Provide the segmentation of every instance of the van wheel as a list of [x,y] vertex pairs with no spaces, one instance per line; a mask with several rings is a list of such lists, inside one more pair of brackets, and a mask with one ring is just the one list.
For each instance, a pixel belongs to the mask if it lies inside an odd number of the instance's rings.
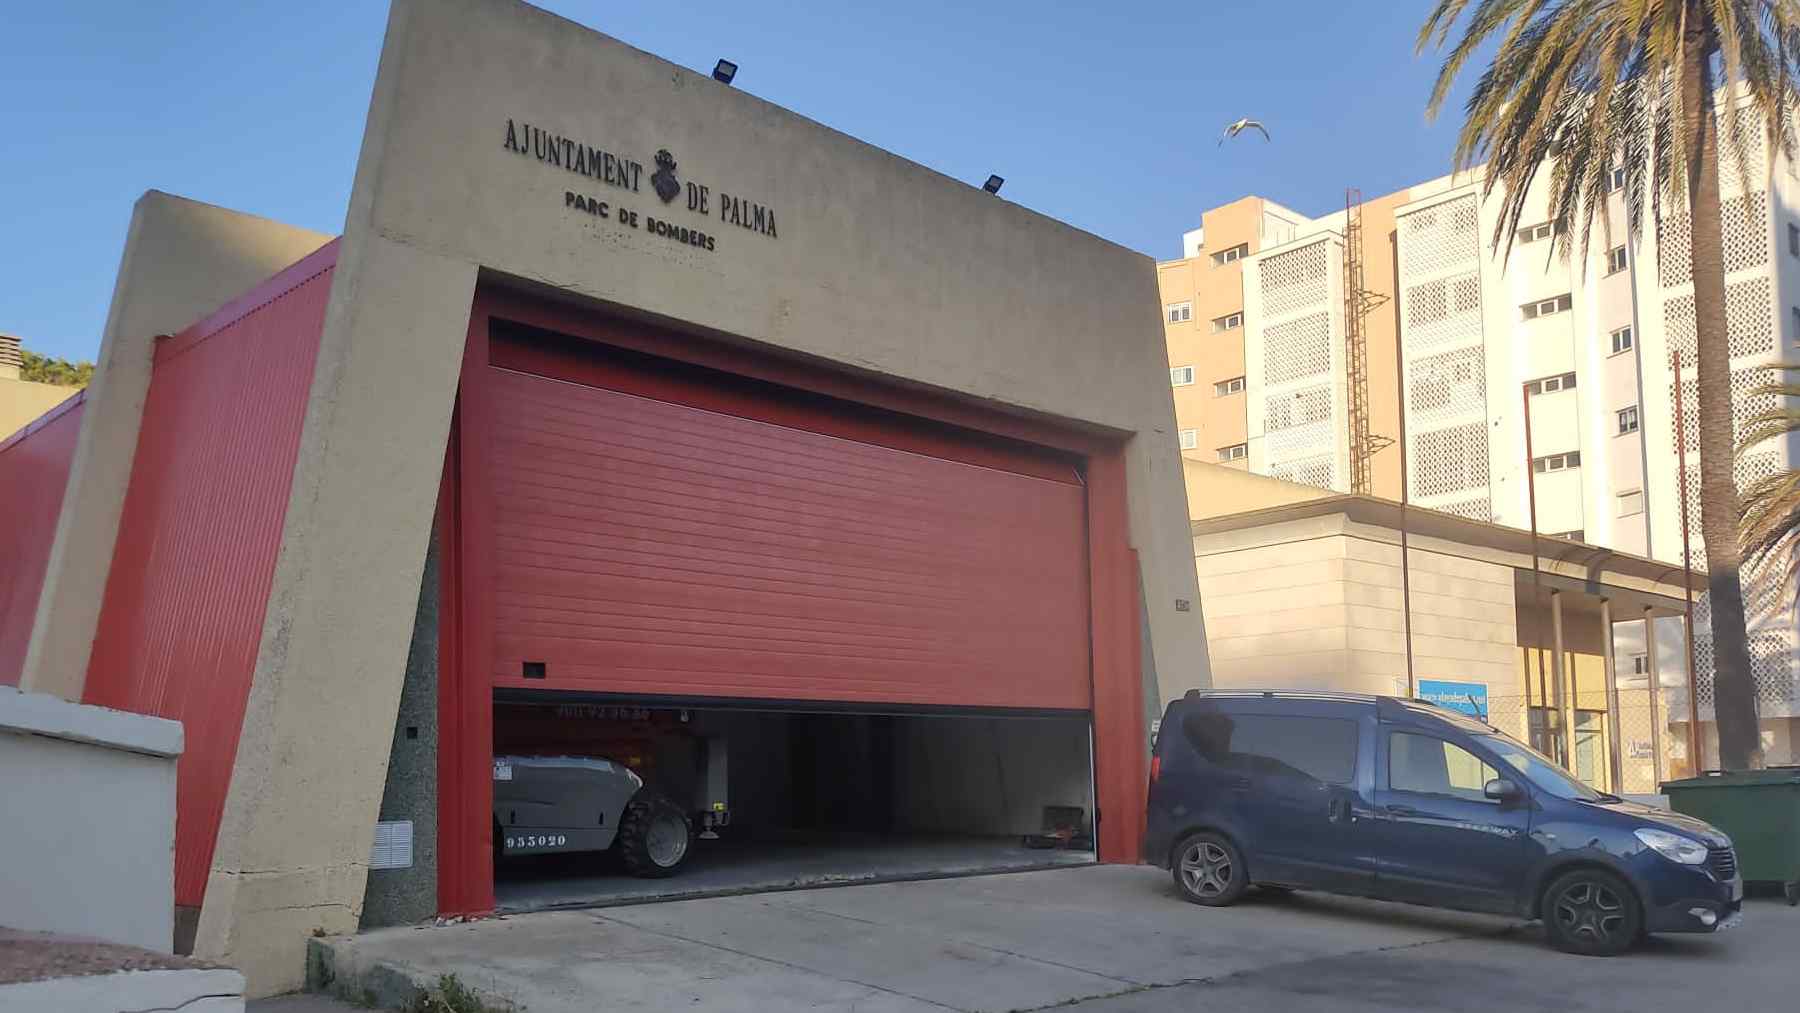
[[1629,885],[1618,876],[1600,869],[1583,868],[1566,873],[1550,884],[1543,897],[1541,913],[1549,943],[1559,950],[1582,955],[1611,956],[1623,953],[1636,943],[1642,934],[1644,922],[1640,905]]
[[1236,902],[1249,886],[1248,870],[1239,851],[1228,838],[1214,832],[1200,832],[1185,838],[1177,847],[1173,870],[1174,881],[1185,900],[1207,906],[1227,906]]
[[675,873],[684,861],[689,849],[690,831],[686,815],[665,797],[641,790],[628,804],[621,819],[616,844],[621,861],[629,875],[648,878],[666,877]]

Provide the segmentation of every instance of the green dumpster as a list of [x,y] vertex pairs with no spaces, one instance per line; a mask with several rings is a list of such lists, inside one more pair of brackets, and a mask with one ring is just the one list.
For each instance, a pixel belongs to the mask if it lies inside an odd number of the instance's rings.
[[1673,810],[1702,819],[1727,834],[1734,844],[1741,876],[1748,883],[1779,884],[1790,906],[1800,902],[1800,767],[1784,767],[1753,771],[1717,772],[1662,784]]

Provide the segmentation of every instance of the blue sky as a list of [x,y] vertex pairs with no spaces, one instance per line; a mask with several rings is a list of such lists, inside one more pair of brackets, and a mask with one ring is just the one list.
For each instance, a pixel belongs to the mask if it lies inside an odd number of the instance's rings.
[[[1279,4],[1213,0],[1131,3],[912,2],[862,9],[839,2],[756,3],[551,0],[542,6],[681,64],[706,71],[722,55],[741,64],[738,87],[947,174],[979,184],[992,171],[1007,178],[1003,197],[1159,258],[1179,255],[1179,237],[1205,208],[1256,192],[1313,215],[1341,206],[1346,185],[1377,195],[1448,171],[1455,116],[1428,126],[1422,112],[1437,60],[1413,55],[1412,40],[1431,0],[1302,0]],[[6,141],[0,174],[0,329],[49,354],[90,359],[97,350],[133,200],[151,187],[327,232],[340,231],[386,16],[386,0],[332,0],[323,4],[191,0],[183,4],[110,2],[12,5],[0,44],[0,118]],[[1244,115],[1263,119],[1274,136],[1216,145],[1222,125]]]

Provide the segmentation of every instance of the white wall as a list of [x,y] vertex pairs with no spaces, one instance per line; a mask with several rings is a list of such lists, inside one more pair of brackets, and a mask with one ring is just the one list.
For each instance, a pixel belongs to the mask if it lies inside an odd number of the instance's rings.
[[0,854],[6,873],[0,877],[0,923],[11,928],[92,936],[163,952],[173,949],[173,883],[176,763],[182,747],[182,729],[178,722],[61,701],[44,694],[26,694],[0,686]]

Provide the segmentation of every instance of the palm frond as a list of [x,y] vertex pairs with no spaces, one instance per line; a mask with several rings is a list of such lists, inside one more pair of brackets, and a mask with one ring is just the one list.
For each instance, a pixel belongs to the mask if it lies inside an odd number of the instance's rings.
[[[1427,107],[1434,117],[1474,58],[1491,46],[1494,55],[1473,85],[1452,155],[1456,172],[1486,163],[1483,197],[1501,202],[1490,244],[1508,258],[1534,185],[1540,186],[1561,233],[1553,249],[1564,259],[1579,251],[1585,264],[1597,220],[1606,243],[1616,242],[1607,198],[1612,168],[1625,167],[1625,234],[1636,239],[1649,221],[1660,221],[1665,205],[1684,209],[1693,139],[1676,126],[1686,121],[1682,85],[1691,45],[1701,44],[1710,57],[1702,63],[1702,100],[1718,118],[1721,153],[1741,179],[1748,181],[1759,129],[1767,159],[1795,155],[1796,76],[1800,76],[1800,0],[1439,0],[1419,30],[1416,49],[1445,52]],[[1724,83],[1723,114],[1713,110],[1715,81]]]

